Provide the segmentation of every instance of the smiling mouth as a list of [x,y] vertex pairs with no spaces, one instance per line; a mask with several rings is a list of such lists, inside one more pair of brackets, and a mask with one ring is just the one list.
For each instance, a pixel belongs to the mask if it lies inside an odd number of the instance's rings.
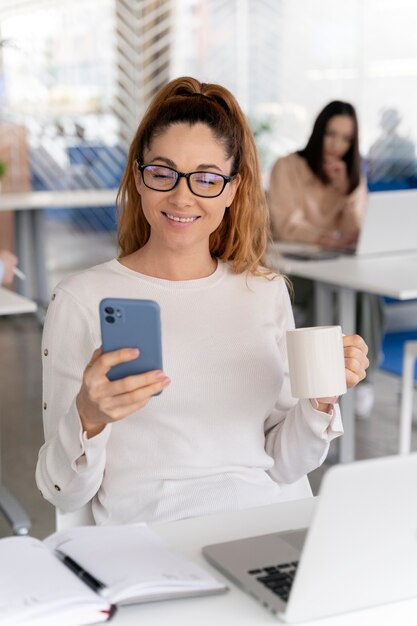
[[165,212],[162,213],[170,220],[177,222],[186,223],[190,223],[196,221],[199,217],[200,216],[180,217],[176,216]]

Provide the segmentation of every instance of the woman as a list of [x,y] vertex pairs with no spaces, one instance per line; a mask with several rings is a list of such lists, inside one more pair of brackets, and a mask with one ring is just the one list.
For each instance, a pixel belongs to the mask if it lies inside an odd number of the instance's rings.
[[278,159],[273,168],[270,179],[270,203],[272,227],[274,238],[287,241],[310,242],[333,248],[346,247],[356,240],[362,221],[366,205],[366,186],[360,175],[360,163],[358,135],[358,125],[355,111],[352,105],[345,102],[335,101],[328,104],[319,114],[314,124],[312,133],[305,148],[300,151],[283,158]]
[[[284,331],[294,325],[285,280],[272,274],[262,266],[268,234],[268,212],[262,190],[256,148],[247,123],[235,99],[225,88],[180,77],[161,89],[152,102],[132,142],[118,197],[121,209],[119,225],[120,257],[66,279],[55,289],[47,316],[43,340],[45,441],[37,464],[37,483],[44,496],[63,511],[75,510],[91,500],[96,523],[103,524],[174,519],[264,504],[306,493],[306,473],[319,465],[326,456],[330,440],[342,433],[339,408],[327,399],[297,402],[290,396]],[[99,301],[106,296],[152,299],[160,303],[165,371],[154,371],[112,382],[105,375],[113,365],[138,357],[135,349],[102,354],[98,315]],[[367,365],[366,346],[359,336],[345,338],[347,382],[351,387],[364,377]]]
[[[339,249],[352,248],[356,243],[366,207],[367,194],[365,180],[361,178],[357,116],[354,107],[348,102],[332,101],[320,112],[314,124],[312,133],[304,149],[277,160],[271,172],[269,198],[273,236],[277,240],[318,244],[327,249]],[[357,326],[368,345],[371,370],[368,374],[368,380],[378,365],[383,328],[383,311],[379,297],[362,293],[358,299]],[[309,326],[314,324],[314,310],[313,281],[292,277],[296,304],[304,313],[303,325]],[[373,404],[373,388],[368,382],[358,387],[356,397],[356,414],[363,417],[369,414]]]

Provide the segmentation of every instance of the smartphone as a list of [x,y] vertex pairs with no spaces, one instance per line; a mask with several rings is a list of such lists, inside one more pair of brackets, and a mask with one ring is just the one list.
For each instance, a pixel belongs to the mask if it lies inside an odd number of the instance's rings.
[[138,348],[141,352],[136,359],[116,365],[108,371],[107,376],[112,381],[132,375],[143,373],[154,370],[162,370],[162,352],[160,308],[157,302],[151,300],[133,299],[105,298],[100,302],[99,309],[103,351],[108,352],[123,348]]

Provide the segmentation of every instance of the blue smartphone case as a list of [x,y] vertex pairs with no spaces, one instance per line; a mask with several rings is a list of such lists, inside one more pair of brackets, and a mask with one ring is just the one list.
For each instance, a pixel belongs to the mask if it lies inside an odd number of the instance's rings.
[[128,376],[159,369],[163,370],[162,359],[160,308],[157,302],[151,300],[106,298],[100,302],[99,310],[103,351],[108,352],[123,348],[138,348],[140,352],[139,357],[131,361],[119,364],[111,368],[107,375],[110,380],[116,380]]

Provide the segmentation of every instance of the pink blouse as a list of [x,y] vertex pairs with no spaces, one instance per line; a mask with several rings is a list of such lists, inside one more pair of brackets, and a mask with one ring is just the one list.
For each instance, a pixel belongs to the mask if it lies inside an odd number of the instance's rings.
[[277,160],[272,170],[270,178],[269,200],[272,230],[274,239],[312,243],[317,243],[320,237],[334,231],[340,231],[347,235],[354,235],[360,229],[366,207],[367,193],[365,180],[361,179],[359,186],[349,195],[344,195],[330,184],[324,184],[310,169],[305,159],[294,153]]

